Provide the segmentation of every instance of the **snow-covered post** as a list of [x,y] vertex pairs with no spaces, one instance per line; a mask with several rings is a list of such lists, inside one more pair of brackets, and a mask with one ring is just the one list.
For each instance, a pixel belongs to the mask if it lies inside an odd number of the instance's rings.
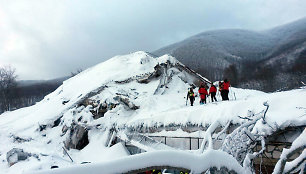
[[264,113],[263,118],[263,124],[266,124],[265,118],[266,116],[266,114],[269,108],[269,103],[268,105],[267,101],[262,104],[267,107]]

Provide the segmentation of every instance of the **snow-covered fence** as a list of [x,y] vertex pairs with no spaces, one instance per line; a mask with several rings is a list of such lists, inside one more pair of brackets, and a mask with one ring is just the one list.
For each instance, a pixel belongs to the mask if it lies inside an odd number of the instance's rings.
[[169,145],[168,146],[183,150],[195,150],[199,149],[200,145],[203,140],[203,138],[199,137],[185,137],[167,136],[148,136],[151,138],[155,139],[155,140],[165,144],[165,145]]
[[[152,142],[152,138],[155,142],[169,146],[176,149],[187,150],[198,150],[203,140],[203,138],[197,137],[183,137],[165,136],[149,136],[142,139],[138,142],[145,144]],[[124,141],[125,145],[128,146],[134,146],[130,142]]]

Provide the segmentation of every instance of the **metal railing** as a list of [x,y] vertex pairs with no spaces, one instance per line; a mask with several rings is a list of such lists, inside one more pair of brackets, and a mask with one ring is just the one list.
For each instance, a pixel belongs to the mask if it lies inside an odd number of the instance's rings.
[[[199,149],[201,144],[203,140],[203,138],[195,137],[186,137],[168,136],[146,136],[148,137],[143,137],[140,142],[140,143],[151,142],[153,138],[154,141],[164,144],[171,147],[176,148],[183,150],[195,150]],[[124,141],[126,147],[127,146],[132,146],[132,144],[128,142]]]

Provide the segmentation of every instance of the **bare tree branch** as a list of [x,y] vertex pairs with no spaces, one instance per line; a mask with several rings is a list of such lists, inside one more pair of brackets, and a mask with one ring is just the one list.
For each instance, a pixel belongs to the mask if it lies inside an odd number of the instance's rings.
[[17,77],[15,68],[13,68],[10,66],[6,66],[4,67],[0,67],[0,113],[4,111],[8,111],[11,109],[12,99],[15,94],[14,92],[14,88],[15,90],[17,85],[16,79]]

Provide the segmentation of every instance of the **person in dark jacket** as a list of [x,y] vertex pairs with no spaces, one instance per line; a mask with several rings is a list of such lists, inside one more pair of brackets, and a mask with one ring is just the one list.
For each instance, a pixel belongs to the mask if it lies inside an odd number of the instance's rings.
[[229,92],[230,82],[226,79],[225,78],[222,86],[221,91],[222,100],[224,101],[225,100],[229,100],[229,97],[228,96]]
[[200,104],[206,104],[206,97],[208,94],[206,89],[203,82],[202,84],[201,82],[201,85],[198,91],[200,96]]
[[209,94],[211,97],[211,102],[218,101],[216,99],[216,95],[217,89],[215,85],[214,86],[212,82],[211,85],[211,86],[209,90]]
[[187,94],[187,101],[189,97],[191,106],[193,106],[194,100],[195,100],[195,96],[193,90],[193,88],[191,87]]
[[221,96],[221,97],[223,101],[224,96],[223,98],[223,92],[222,94],[223,90],[222,92],[223,84],[223,82],[221,81],[219,81],[219,92]]

